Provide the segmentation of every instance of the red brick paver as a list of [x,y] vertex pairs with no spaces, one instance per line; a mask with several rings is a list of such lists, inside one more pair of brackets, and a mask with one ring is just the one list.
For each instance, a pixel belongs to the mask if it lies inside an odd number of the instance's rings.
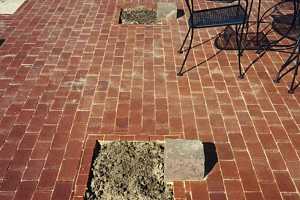
[[[277,84],[272,83],[272,79],[286,55],[275,53],[268,53],[249,70],[245,79],[240,81],[237,77],[236,54],[230,51],[220,53],[214,58],[192,70],[182,77],[176,77],[176,72],[184,57],[176,52],[187,30],[185,17],[158,25],[117,25],[117,17],[120,6],[125,2],[134,4],[138,1],[94,0],[46,0],[40,1],[29,0],[12,16],[0,16],[1,29],[0,34],[7,39],[0,49],[0,199],[60,199],[82,199],[86,186],[95,140],[163,140],[167,137],[177,138],[198,139],[216,144],[219,162],[203,182],[174,182],[176,200],[236,200],[240,199],[245,200],[300,200],[300,87],[293,96],[287,93],[288,78]],[[212,40],[201,46],[195,47],[186,65],[191,66],[216,53]],[[223,29],[202,29],[195,34],[195,44],[213,37]],[[254,52],[246,52],[242,60],[245,66],[257,56]],[[216,6],[212,2],[203,0],[195,1],[197,7],[203,8]],[[272,1],[263,1],[263,8],[270,6]],[[177,0],[178,7],[183,8],[183,0]],[[150,1],[139,1],[142,4]]]

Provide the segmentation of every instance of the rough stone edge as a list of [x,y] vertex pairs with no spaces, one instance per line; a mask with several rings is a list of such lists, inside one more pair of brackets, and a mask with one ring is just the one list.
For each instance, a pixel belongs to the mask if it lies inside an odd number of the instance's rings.
[[[203,163],[205,166],[205,157],[204,146],[204,142],[200,140],[186,139],[176,139],[168,138],[164,140],[165,143],[169,140],[175,141],[173,140],[190,141],[197,141],[201,143],[202,145],[202,150],[203,150],[202,152],[204,160],[204,163]],[[185,180],[177,179],[171,180],[173,181],[167,180],[165,178],[166,183],[172,182],[172,183],[176,181],[202,181],[206,180],[207,176],[206,177],[204,173],[203,176],[201,180],[197,179],[189,179]],[[164,152],[164,161],[165,159],[166,154]]]

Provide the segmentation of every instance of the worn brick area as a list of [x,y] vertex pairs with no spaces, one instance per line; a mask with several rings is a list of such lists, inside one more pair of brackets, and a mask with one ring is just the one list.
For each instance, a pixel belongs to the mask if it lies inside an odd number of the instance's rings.
[[[0,36],[7,38],[0,50],[0,199],[43,199],[81,199],[85,189],[95,140],[163,140],[168,137],[177,138],[197,139],[215,143],[219,158],[218,164],[203,182],[174,182],[176,200],[278,200],[300,200],[300,87],[293,96],[287,93],[288,77],[279,84],[275,84],[271,81],[286,55],[275,53],[268,53],[249,70],[244,80],[238,80],[236,53],[231,51],[222,52],[212,59],[187,73],[182,77],[175,76],[183,58],[177,51],[187,30],[185,16],[175,21],[165,21],[160,25],[149,26],[135,25],[118,25],[117,20],[120,6],[125,3],[137,3],[137,1],[95,0],[29,0],[12,16],[0,16]],[[187,62],[187,66],[194,66],[217,52],[211,39],[203,45],[195,47]],[[223,29],[204,29],[196,32],[195,44],[205,41],[219,33]],[[245,66],[257,56],[254,52],[245,52],[242,61]],[[195,1],[198,8],[204,8],[216,6],[213,2],[203,0]],[[271,5],[273,1],[263,1],[264,10]],[[178,7],[183,9],[183,0],[177,0]],[[150,2],[140,0],[140,3]]]

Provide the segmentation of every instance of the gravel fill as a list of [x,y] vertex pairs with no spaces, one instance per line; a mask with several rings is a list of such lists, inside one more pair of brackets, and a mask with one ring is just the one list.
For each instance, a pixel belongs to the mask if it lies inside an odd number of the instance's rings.
[[91,171],[91,180],[85,195],[85,200],[164,200],[173,200],[172,185],[167,185],[164,179],[164,144],[153,142],[134,142],[120,141],[102,144],[98,153],[95,158]]
[[157,12],[154,10],[147,9],[142,6],[138,6],[140,7],[131,8],[127,8],[122,10],[121,14],[121,18],[122,24],[155,24],[157,21]]

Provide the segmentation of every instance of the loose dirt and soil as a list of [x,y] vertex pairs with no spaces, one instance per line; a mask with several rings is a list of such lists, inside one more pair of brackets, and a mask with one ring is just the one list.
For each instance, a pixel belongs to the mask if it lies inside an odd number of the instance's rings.
[[157,13],[155,10],[151,10],[146,8],[142,6],[137,6],[139,7],[122,9],[120,19],[121,17],[121,23],[124,24],[155,24],[157,21]]
[[172,185],[167,185],[164,179],[164,144],[153,142],[133,142],[121,141],[119,142],[112,142],[101,144],[99,151],[95,157],[91,171],[91,180],[85,195],[85,200],[173,200]]

